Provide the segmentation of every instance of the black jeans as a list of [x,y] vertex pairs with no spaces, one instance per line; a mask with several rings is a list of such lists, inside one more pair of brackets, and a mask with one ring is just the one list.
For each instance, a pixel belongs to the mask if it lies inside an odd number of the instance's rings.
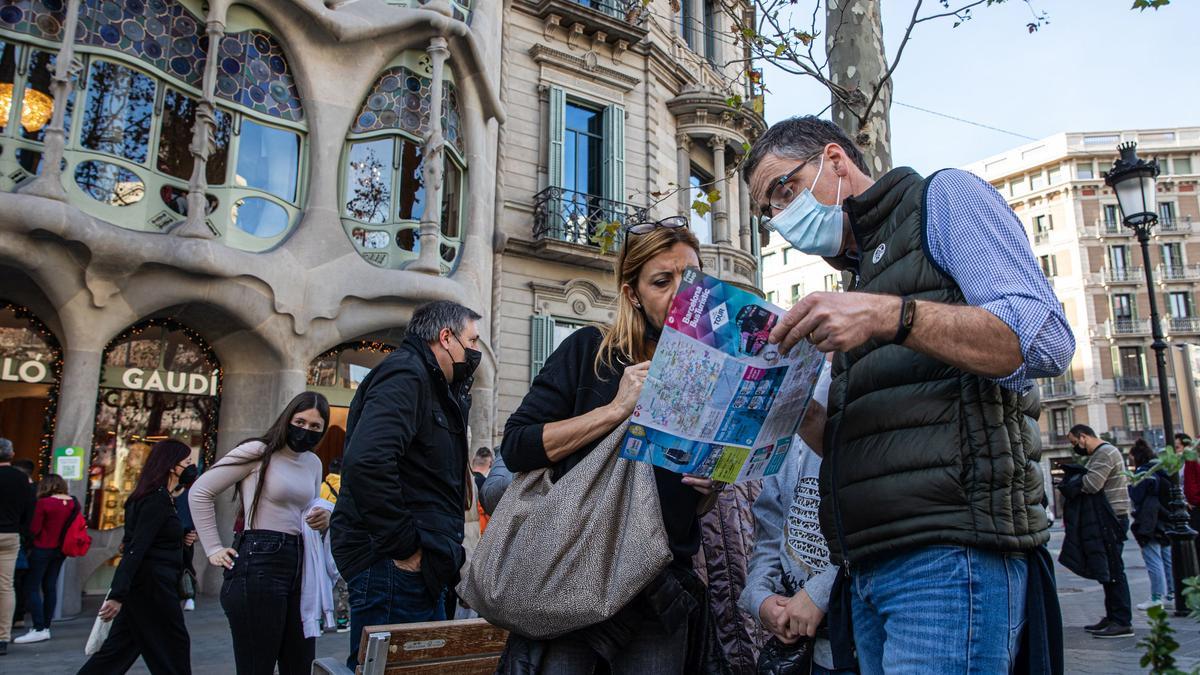
[[127,672],[141,656],[152,675],[190,675],[190,641],[179,600],[178,587],[180,566],[151,561],[144,561],[101,649],[87,661],[79,671],[79,675],[110,675]]
[[241,536],[237,546],[238,554],[232,570],[226,570],[220,596],[221,604],[229,622],[233,640],[234,658],[238,675],[273,675],[277,663],[279,675],[309,675],[315,654],[315,638],[305,639],[301,614],[302,543],[298,536],[267,530],[247,530]]
[[33,630],[45,630],[49,628],[56,609],[57,589],[57,582],[65,557],[58,549],[50,549],[35,548],[30,551],[29,560],[30,567],[26,575],[24,593],[33,621]]
[[[1113,623],[1123,626],[1131,626],[1132,618],[1132,606],[1129,587],[1123,563],[1119,554],[1117,557],[1118,567],[1112,571],[1113,575],[1113,581],[1103,584],[1106,618]],[[1127,532],[1129,527],[1129,519],[1126,515],[1118,518],[1121,524],[1123,532]],[[1123,552],[1124,539],[1118,544]]]

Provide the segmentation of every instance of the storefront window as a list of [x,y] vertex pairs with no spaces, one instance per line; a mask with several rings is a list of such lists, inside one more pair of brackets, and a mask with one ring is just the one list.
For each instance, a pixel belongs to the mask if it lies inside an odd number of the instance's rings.
[[220,373],[219,364],[209,348],[196,336],[178,325],[150,325],[133,329],[113,342],[105,354],[100,386],[89,478],[89,525],[97,529],[111,529],[123,526],[125,500],[133,490],[153,443],[171,437],[192,447],[194,460],[203,467],[214,453]]
[[380,363],[395,347],[389,343],[364,341],[340,345],[313,360],[308,367],[307,389],[324,394],[331,404],[329,428],[321,443],[315,450],[327,470],[331,460],[342,456],[349,406],[358,387],[374,367]]
[[39,463],[43,452],[47,449],[54,419],[54,402],[57,396],[58,364],[61,354],[56,338],[31,314],[22,308],[0,302],[0,436],[12,441],[18,459],[26,459]]

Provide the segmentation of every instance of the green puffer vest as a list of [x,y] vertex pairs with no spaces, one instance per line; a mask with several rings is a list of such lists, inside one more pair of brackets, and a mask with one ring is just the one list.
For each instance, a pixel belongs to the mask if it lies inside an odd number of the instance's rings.
[[[1036,419],[1040,407],[1034,390],[1024,396],[1006,389],[989,379],[969,374],[905,347],[871,341],[834,359],[829,399],[828,450],[820,474],[820,519],[835,563],[854,562],[915,547],[941,544],[962,545],[1002,551],[1026,551],[1049,541],[1049,524],[1043,505],[1044,489],[1039,465],[1040,439]],[[908,167],[890,171],[864,193],[844,203],[862,255],[855,291],[896,295],[949,304],[966,304],[958,284],[935,264],[928,253],[925,207],[928,182]]]

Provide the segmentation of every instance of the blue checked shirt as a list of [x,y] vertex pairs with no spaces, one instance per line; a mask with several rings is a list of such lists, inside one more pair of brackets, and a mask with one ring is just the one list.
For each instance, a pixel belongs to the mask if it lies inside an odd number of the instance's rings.
[[1032,379],[1057,376],[1066,370],[1073,356],[1076,342],[1057,298],[1034,257],[1023,225],[998,192],[984,180],[966,171],[949,169],[934,175],[927,193],[927,239],[932,260],[957,282],[968,304],[986,309],[1007,324],[1019,339],[1023,362],[1014,373],[995,381],[1008,389],[1022,393],[1030,387]]

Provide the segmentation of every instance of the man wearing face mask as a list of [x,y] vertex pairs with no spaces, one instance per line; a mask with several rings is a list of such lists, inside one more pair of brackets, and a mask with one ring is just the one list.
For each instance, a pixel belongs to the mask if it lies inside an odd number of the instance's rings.
[[370,625],[446,620],[444,600],[458,582],[463,560],[464,512],[472,505],[467,434],[472,377],[481,357],[476,312],[454,302],[436,301],[420,307],[413,315],[404,343],[368,374],[357,390],[348,414],[341,487],[332,519],[331,532],[333,557],[349,588],[352,651],[347,663],[354,668],[362,626]]
[[1052,568],[1042,547],[1050,536],[1044,507],[1032,379],[1060,375],[1073,357],[1074,339],[1053,292],[1035,260],[1022,224],[990,184],[964,171],[942,170],[925,179],[909,168],[898,168],[874,179],[857,147],[835,124],[809,116],[780,121],[757,140],[744,167],[754,201],[782,237],[802,252],[823,256],[832,267],[855,274],[850,293],[811,293],[793,306],[772,330],[770,341],[786,351],[803,339],[834,355],[828,412],[813,405],[801,431],[809,446],[826,449],[820,477],[820,519],[833,561],[843,566],[841,605],[851,614],[861,672],[868,674],[891,672],[1006,672],[1010,671],[1027,608],[1057,615],[1051,592],[1027,597],[1027,590],[1053,583]]

